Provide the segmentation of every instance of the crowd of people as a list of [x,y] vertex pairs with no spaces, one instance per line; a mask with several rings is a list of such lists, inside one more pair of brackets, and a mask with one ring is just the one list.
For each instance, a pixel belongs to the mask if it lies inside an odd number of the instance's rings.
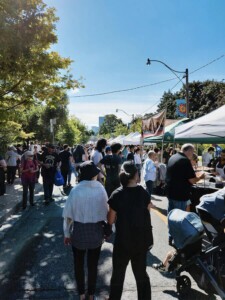
[[[123,146],[118,143],[107,145],[107,140],[99,139],[95,145],[77,145],[71,148],[69,145],[57,146],[47,143],[41,146],[37,141],[31,144],[24,149],[20,145],[9,147],[4,158],[0,155],[0,196],[5,194],[5,173],[7,185],[13,185],[17,171],[23,187],[22,209],[26,209],[28,200],[28,190],[30,206],[34,206],[34,191],[40,175],[42,176],[44,196],[44,201],[46,205],[53,201],[53,194],[54,180],[56,171],[60,171],[64,179],[63,190],[66,194],[69,188],[70,192],[63,211],[64,225],[64,245],[72,245],[75,277],[79,294],[81,300],[85,299],[85,282],[84,267],[85,255],[87,255],[88,283],[88,290],[89,300],[95,299],[95,292],[97,276],[97,268],[102,244],[111,232],[111,227],[114,222],[116,228],[113,255],[113,267],[110,288],[109,300],[116,300],[121,298],[127,265],[130,260],[137,285],[138,299],[144,300],[151,299],[151,290],[150,281],[146,271],[146,256],[153,243],[153,239],[150,210],[153,205],[151,199],[154,190],[160,182],[165,188],[168,199],[168,213],[175,207],[188,212],[190,204],[190,194],[191,186],[206,176],[204,172],[196,173],[195,170],[198,163],[198,157],[192,144],[186,144],[176,151],[172,148],[167,148],[162,155],[159,148],[144,150],[142,146]],[[203,160],[207,165],[214,164],[216,173],[225,179],[225,150],[221,151],[220,157],[215,161],[212,156],[213,148],[210,146]],[[77,184],[71,190],[71,177],[74,173]],[[169,245],[173,244],[173,238],[168,231]],[[158,269],[163,264],[154,266]]]

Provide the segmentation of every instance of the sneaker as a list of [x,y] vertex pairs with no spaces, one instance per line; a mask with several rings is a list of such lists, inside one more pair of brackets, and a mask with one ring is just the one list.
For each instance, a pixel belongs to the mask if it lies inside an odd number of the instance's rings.
[[166,269],[163,263],[162,262],[160,263],[156,264],[158,263],[156,263],[152,265],[152,267],[160,272],[166,272]]

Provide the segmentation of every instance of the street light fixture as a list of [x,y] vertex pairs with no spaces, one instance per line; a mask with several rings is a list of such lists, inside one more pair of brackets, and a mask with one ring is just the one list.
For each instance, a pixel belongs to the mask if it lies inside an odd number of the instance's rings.
[[[173,69],[170,67],[165,63],[159,60],[150,60],[148,57],[146,64],[149,65],[152,63],[150,62],[157,62],[162,64],[172,72],[180,81],[184,78],[186,78],[186,83],[185,87],[186,93],[186,114],[188,118],[189,116],[189,75],[188,68],[186,68],[186,70],[182,72],[183,71],[178,71]],[[181,78],[176,74],[179,73],[183,74],[185,75]]]

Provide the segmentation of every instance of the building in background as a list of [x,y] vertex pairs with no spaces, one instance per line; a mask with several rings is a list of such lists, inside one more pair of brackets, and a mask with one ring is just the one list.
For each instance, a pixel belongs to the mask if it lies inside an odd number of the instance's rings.
[[99,128],[100,128],[104,121],[105,117],[106,116],[100,116],[99,119]]
[[99,131],[99,127],[97,126],[92,126],[91,129],[96,135]]

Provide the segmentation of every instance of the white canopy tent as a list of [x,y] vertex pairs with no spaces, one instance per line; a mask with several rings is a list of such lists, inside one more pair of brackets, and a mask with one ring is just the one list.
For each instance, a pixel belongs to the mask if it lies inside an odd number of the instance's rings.
[[139,132],[135,132],[135,133],[130,134],[127,136],[125,138],[123,142],[123,145],[141,145],[142,143],[142,138],[140,133]]
[[190,122],[175,128],[175,142],[181,142],[204,143],[225,143],[225,104],[223,106],[217,109],[206,115],[194,120]]
[[121,143],[122,145],[123,141],[124,137],[125,139],[125,135],[119,135],[119,136],[113,139],[109,142],[108,140],[108,142],[110,145],[114,143]]

